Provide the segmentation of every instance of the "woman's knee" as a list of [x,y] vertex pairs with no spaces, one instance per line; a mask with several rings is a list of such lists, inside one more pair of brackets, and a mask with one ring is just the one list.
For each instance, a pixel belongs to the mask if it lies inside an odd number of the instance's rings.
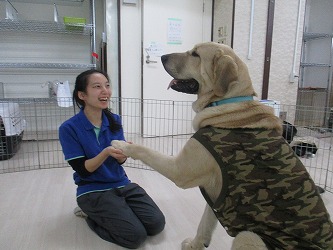
[[126,242],[124,246],[131,249],[135,249],[139,247],[147,238],[147,235],[151,236],[155,235],[159,233],[164,230],[165,224],[165,218],[163,214],[164,213],[162,213],[154,215],[149,222],[149,224],[147,224],[143,227],[138,227],[131,232],[131,233],[122,239],[126,241]]
[[150,236],[152,236],[157,234],[163,231],[165,226],[165,218],[163,214],[164,213],[160,213],[153,217],[149,223],[146,227],[147,233]]
[[125,227],[127,228],[122,227],[116,228],[115,227],[109,228],[105,227],[105,225],[101,226],[99,225],[88,217],[86,220],[90,228],[96,233],[103,239],[118,245],[131,249],[135,249],[139,247],[147,238],[147,234],[146,230],[143,225],[139,223],[130,227]]
[[130,235],[125,237],[120,240],[119,240],[118,244],[124,247],[131,249],[136,249],[140,247],[144,242],[147,238],[147,236],[146,232],[141,232],[143,233],[138,233],[134,235]]
[[147,233],[144,227],[142,225],[140,226],[133,227],[121,232],[115,233],[113,237],[116,244],[130,249],[134,249],[139,248],[142,244],[147,238]]

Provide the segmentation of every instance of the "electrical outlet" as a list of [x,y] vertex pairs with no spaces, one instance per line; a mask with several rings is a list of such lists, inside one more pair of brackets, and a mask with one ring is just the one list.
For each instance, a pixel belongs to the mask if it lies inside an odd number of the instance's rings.
[[226,38],[220,38],[222,39],[218,39],[218,43],[222,44],[226,44]]
[[220,37],[224,36],[224,27],[219,27],[218,30],[218,37]]

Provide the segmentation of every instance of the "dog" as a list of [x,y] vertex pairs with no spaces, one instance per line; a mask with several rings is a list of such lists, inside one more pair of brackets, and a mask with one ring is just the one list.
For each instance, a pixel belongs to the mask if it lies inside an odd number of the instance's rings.
[[184,250],[194,249],[199,250],[209,246],[214,229],[219,221],[229,235],[233,237],[232,249],[256,250],[261,249],[333,249],[333,226],[328,212],[311,178],[303,165],[282,135],[282,122],[274,113],[274,109],[257,101],[256,96],[247,67],[229,46],[211,42],[198,44],[188,52],[163,55],[161,61],[167,73],[174,78],[168,86],[177,91],[198,95],[192,106],[196,114],[193,120],[193,127],[196,132],[186,143],[177,156],[169,156],[137,144],[116,140],[111,142],[112,146],[121,150],[127,156],[141,161],[169,179],[179,187],[185,189],[198,186],[207,203],[195,237],[185,239],[180,246]]

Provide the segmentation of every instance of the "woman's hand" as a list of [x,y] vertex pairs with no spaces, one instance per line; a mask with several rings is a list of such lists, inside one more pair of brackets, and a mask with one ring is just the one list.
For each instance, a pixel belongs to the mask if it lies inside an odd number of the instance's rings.
[[99,168],[104,161],[110,156],[116,159],[119,164],[122,164],[127,160],[127,156],[124,155],[121,149],[116,149],[116,148],[112,146],[107,146],[109,147],[104,148],[97,156],[91,159],[85,161],[85,167],[89,172],[93,172],[98,168]]
[[122,150],[114,148],[113,146],[110,146],[104,149],[108,154],[109,155],[116,159],[118,162],[119,163],[121,164],[125,162],[127,158],[128,157],[124,155],[122,151]]

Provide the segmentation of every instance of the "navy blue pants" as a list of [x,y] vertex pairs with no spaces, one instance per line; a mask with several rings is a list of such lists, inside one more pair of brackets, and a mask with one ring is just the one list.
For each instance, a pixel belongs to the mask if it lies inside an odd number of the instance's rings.
[[159,233],[164,229],[165,223],[165,217],[158,207],[145,190],[135,183],[131,183],[123,187],[105,191],[88,193],[77,198],[78,205],[88,216],[86,220],[90,228],[103,239],[127,248],[134,249],[139,247],[146,239],[148,235],[155,235]]

